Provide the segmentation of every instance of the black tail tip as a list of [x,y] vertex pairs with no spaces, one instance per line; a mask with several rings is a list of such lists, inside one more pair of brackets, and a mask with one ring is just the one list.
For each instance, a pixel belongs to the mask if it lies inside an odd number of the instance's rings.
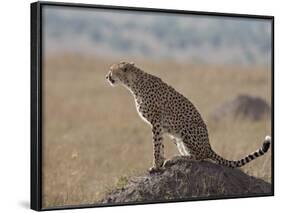
[[270,146],[271,141],[271,137],[270,136],[266,136],[264,142],[262,146],[262,150],[263,152],[267,152]]

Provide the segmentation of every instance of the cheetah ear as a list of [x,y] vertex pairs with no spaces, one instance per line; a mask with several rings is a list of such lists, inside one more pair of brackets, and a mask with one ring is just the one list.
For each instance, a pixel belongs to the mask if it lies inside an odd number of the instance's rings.
[[134,62],[130,62],[129,64],[134,66],[136,64]]

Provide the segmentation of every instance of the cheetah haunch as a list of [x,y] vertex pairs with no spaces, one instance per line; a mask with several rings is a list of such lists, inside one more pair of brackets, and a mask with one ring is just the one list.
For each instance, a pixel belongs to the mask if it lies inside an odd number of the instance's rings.
[[169,134],[177,146],[182,157],[187,159],[200,160],[209,159],[231,168],[240,167],[248,163],[256,158],[265,154],[268,150],[270,146],[271,140],[271,136],[266,136],[261,147],[256,151],[239,160],[234,161],[224,159],[213,151],[209,142],[208,132],[207,127],[201,116],[193,104],[185,97],[170,86],[165,83],[159,78],[143,71],[134,65],[134,63],[121,62],[111,66],[109,73],[105,76],[109,83],[113,86],[120,84],[124,85],[134,96],[137,110],[141,118],[146,122],[151,125],[153,137],[153,148],[154,152],[153,167],[149,169],[152,172],[160,169],[173,162],[173,160],[165,160],[164,155],[163,134]]

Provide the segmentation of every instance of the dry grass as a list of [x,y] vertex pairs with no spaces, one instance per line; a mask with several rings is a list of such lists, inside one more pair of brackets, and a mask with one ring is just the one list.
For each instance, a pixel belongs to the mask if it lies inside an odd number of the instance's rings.
[[[142,173],[151,166],[152,159],[151,128],[141,120],[136,113],[134,101],[130,93],[121,87],[112,88],[106,83],[105,78],[109,65],[117,61],[85,57],[77,55],[65,55],[60,57],[46,58],[44,65],[44,128],[43,179],[43,206],[48,207],[94,203],[108,190],[115,184],[121,183],[119,178]],[[270,77],[270,71],[263,68],[243,68],[212,66],[180,64],[173,62],[152,62],[140,60],[135,63],[148,72],[160,77],[186,96],[195,104],[209,125],[210,140],[213,147],[219,154],[228,159],[237,159],[255,150],[260,146],[265,135],[270,134],[271,130],[270,120],[257,122],[252,122],[244,120],[235,121],[229,120],[220,125],[209,122],[209,113],[217,106],[241,93],[260,96],[270,102],[271,92]],[[270,153],[242,168],[247,173],[268,181],[271,179],[271,155]],[[176,147],[165,137],[166,153],[167,157],[171,157],[177,153]]]

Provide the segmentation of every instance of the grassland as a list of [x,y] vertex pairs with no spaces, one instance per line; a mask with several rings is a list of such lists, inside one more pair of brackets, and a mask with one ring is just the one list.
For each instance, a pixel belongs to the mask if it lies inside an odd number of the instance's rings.
[[[63,55],[54,57],[47,57],[44,63],[44,83],[43,88],[44,96],[43,187],[43,207],[94,203],[116,184],[122,184],[127,176],[135,175],[145,172],[151,165],[152,159],[151,128],[138,117],[133,99],[129,92],[122,87],[111,88],[105,80],[108,67],[117,60],[105,60],[95,57],[76,55]],[[269,104],[271,95],[270,71],[262,67],[239,67],[181,64],[171,61],[151,61],[134,59],[135,63],[147,72],[157,75],[174,87],[192,101],[198,108],[208,125],[211,144],[215,151],[227,159],[237,159],[257,149],[261,144],[265,135],[271,134],[271,124],[269,119],[257,122],[253,122],[246,120],[226,120],[222,123],[214,123],[210,121],[210,112],[224,101],[229,100],[239,94],[255,95],[264,98]],[[245,172],[270,182],[271,178],[271,152],[242,168]],[[165,137],[166,154],[168,158],[177,154],[176,146]]]

